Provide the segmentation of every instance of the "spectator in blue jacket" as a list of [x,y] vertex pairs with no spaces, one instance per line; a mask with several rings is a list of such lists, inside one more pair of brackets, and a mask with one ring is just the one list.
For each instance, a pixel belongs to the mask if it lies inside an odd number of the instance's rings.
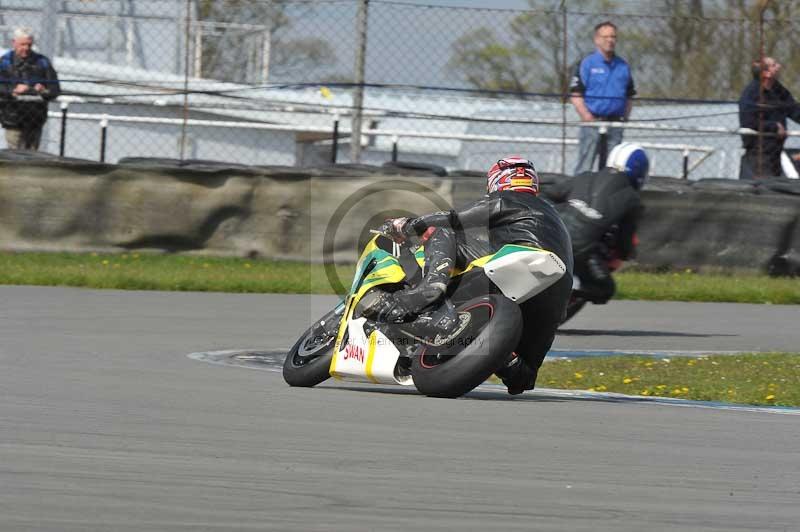
[[[630,67],[626,61],[615,54],[617,38],[617,27],[609,20],[595,26],[594,35],[595,52],[587,56],[580,62],[570,83],[570,99],[583,122],[604,121],[616,122],[627,120],[630,114],[632,105],[632,96],[636,93]],[[599,129],[595,127],[580,127],[579,150],[575,174],[593,170],[594,163],[598,156]],[[621,128],[609,128],[607,134],[607,152],[622,141],[623,132]]]
[[9,149],[24,150],[38,150],[44,125],[47,119],[48,102],[60,95],[60,87],[57,75],[49,59],[43,55],[37,53],[32,50],[34,38],[31,28],[20,27],[14,31],[11,50],[0,58],[0,122],[5,130],[6,142]]

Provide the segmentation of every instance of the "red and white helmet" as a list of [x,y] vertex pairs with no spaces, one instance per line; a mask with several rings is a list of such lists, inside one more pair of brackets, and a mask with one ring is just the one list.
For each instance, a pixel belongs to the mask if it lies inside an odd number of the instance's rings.
[[487,173],[487,192],[490,193],[497,191],[510,190],[538,195],[539,191],[539,178],[532,162],[526,159],[516,156],[511,156],[498,160]]

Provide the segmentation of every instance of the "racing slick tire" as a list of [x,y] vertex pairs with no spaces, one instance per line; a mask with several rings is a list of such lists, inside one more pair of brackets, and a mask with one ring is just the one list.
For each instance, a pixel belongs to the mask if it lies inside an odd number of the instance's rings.
[[421,393],[433,397],[454,398],[462,396],[482,383],[500,367],[516,347],[521,336],[522,316],[519,306],[500,294],[491,294],[469,300],[456,306],[459,314],[470,313],[470,321],[462,332],[442,346],[425,345],[417,356],[413,357],[411,369],[414,384]]
[[[329,370],[336,338],[338,316],[335,311],[331,311],[304,332],[287,354],[283,367],[283,377],[287,384],[294,387],[312,387],[330,378]],[[328,327],[330,320],[334,320],[332,327]]]

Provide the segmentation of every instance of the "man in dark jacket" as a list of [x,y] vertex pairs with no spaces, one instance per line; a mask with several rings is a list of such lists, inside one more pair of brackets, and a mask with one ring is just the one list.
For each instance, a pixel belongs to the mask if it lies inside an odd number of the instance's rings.
[[43,127],[47,119],[48,102],[61,94],[57,75],[49,59],[31,50],[34,40],[32,32],[29,28],[17,28],[14,32],[11,50],[0,58],[0,107],[0,122],[5,129],[7,145],[9,149],[26,150],[38,150]]
[[451,335],[458,325],[458,316],[451,302],[444,297],[450,278],[450,269],[462,269],[473,260],[494,253],[507,244],[520,244],[553,252],[565,265],[566,273],[551,286],[520,305],[525,322],[537,324],[522,331],[522,337],[515,352],[517,356],[510,359],[508,365],[497,372],[513,396],[533,388],[539,368],[555,337],[555,332],[563,317],[572,287],[572,258],[570,237],[555,208],[546,200],[539,198],[539,179],[531,161],[517,157],[508,157],[498,161],[487,173],[487,195],[461,209],[424,215],[410,220],[403,218],[387,222],[384,231],[401,239],[414,235],[427,237],[425,244],[425,274],[418,286],[393,293],[385,293],[364,315],[378,320],[398,323],[416,320],[414,324],[429,321],[432,328]]
[[782,66],[772,57],[765,57],[762,61],[752,63],[753,79],[746,87],[739,100],[739,111],[740,127],[755,130],[760,135],[742,135],[743,146],[745,150],[740,167],[740,179],[746,179],[777,176],[783,175],[781,167],[781,155],[786,137],[787,117],[800,124],[800,107],[791,94],[778,80]]
[[649,159],[641,147],[632,143],[623,143],[616,146],[609,155],[606,168],[597,172],[586,172],[552,187],[549,197],[558,203],[559,212],[571,235],[575,263],[574,272],[579,281],[579,291],[585,299],[601,304],[605,303],[614,295],[616,287],[608,266],[611,248],[618,259],[625,260],[632,258],[634,251],[634,236],[642,210],[639,191],[645,182],[649,168]]

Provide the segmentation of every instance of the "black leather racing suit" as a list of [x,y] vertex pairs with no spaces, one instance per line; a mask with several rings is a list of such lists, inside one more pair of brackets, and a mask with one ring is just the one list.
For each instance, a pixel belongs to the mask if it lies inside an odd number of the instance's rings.
[[614,295],[616,287],[608,267],[609,247],[613,248],[618,258],[626,261],[632,257],[634,250],[634,234],[643,209],[639,192],[633,187],[625,174],[612,169],[605,169],[598,172],[586,172],[548,188],[548,194],[558,205],[561,216],[571,235],[575,265],[575,274],[581,281],[581,291],[586,298],[596,303],[605,303]]
[[425,245],[426,273],[423,283],[436,281],[440,265],[455,262],[456,266],[462,267],[475,259],[498,250],[507,244],[518,244],[541,248],[555,253],[567,266],[567,273],[556,283],[541,293],[520,305],[525,326],[516,352],[524,363],[526,370],[524,389],[532,389],[539,368],[554,339],[556,330],[563,317],[571,291],[573,265],[572,248],[569,234],[552,203],[531,194],[511,191],[493,193],[458,210],[433,213],[410,220],[406,230],[421,235],[431,227],[437,228]]

